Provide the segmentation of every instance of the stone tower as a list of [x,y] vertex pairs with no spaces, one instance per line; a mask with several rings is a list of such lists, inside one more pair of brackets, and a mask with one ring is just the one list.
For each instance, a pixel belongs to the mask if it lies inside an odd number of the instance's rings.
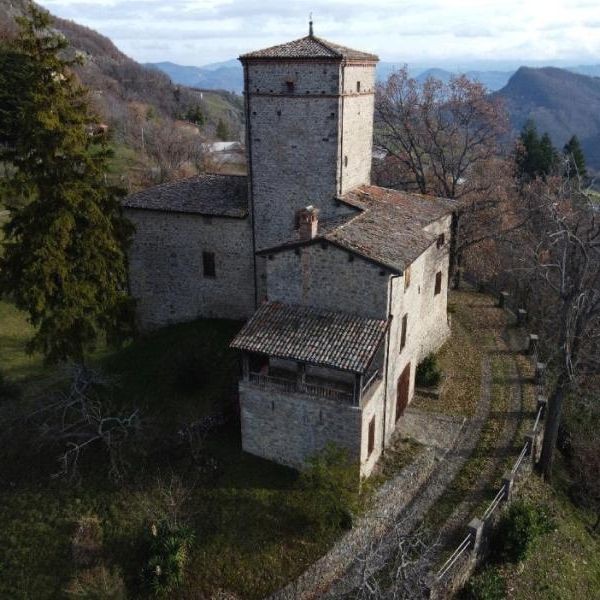
[[309,204],[317,208],[321,219],[328,219],[348,210],[335,199],[356,186],[370,183],[373,126],[375,71],[377,56],[353,50],[313,36],[311,23],[309,35],[295,41],[240,56],[244,71],[248,164],[255,247],[257,251],[274,246],[289,239],[298,225],[298,212]]

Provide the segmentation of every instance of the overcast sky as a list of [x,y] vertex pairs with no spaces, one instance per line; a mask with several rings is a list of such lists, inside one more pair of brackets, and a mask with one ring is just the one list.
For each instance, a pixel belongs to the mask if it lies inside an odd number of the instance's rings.
[[326,1],[310,0],[53,0],[41,0],[41,4],[58,16],[75,20],[110,37],[122,51],[141,62],[171,61],[182,64],[199,65],[235,58],[241,53],[307,35],[308,14],[312,11],[317,35],[345,45],[379,54],[381,59],[430,66],[474,66],[481,61],[496,61],[508,63],[600,64],[600,0],[330,0]]

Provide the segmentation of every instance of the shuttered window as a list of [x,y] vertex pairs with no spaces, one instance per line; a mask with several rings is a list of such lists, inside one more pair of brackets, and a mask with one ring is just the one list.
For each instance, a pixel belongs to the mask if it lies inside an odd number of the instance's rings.
[[375,417],[374,415],[369,424],[368,435],[368,456],[370,456],[374,450],[375,440]]

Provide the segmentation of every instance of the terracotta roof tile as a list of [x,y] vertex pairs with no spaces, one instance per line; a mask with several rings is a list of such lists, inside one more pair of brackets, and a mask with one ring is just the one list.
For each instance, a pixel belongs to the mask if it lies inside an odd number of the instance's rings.
[[267,302],[261,306],[231,343],[232,348],[252,352],[256,352],[279,358],[293,360],[340,369],[357,373],[365,373],[382,340],[387,327],[387,321],[367,318],[340,312],[320,312],[308,307],[289,305],[276,302]]
[[357,61],[366,61],[371,62],[380,60],[375,55],[352,49],[310,35],[305,37],[282,44],[244,54],[240,58],[241,60],[252,59],[333,59]]
[[246,176],[221,175],[217,174],[205,174],[200,176],[154,186],[128,196],[123,201],[123,206],[129,208],[203,214],[209,216],[221,216],[243,218],[248,215],[247,182]]

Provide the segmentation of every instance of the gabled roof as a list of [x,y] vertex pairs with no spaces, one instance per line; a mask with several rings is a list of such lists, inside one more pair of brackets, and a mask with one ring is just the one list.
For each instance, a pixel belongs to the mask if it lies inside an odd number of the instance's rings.
[[366,371],[382,340],[388,325],[386,320],[371,319],[340,312],[320,312],[312,308],[275,302],[267,302],[262,305],[238,334],[231,343],[231,347],[240,350],[260,353],[274,357],[334,368],[359,373]]
[[297,232],[285,243],[276,247],[262,250],[260,254],[268,254],[295,247],[326,241],[400,274],[438,238],[425,230],[428,225],[453,212],[457,207],[452,200],[399,191],[365,184],[337,199],[361,212],[319,222],[318,236],[310,240],[301,240]]
[[211,174],[204,174],[199,176],[154,186],[128,196],[123,200],[122,205],[127,208],[199,214],[210,216],[220,216],[238,218],[245,218],[248,213],[248,189],[246,176]]
[[255,59],[324,59],[375,62],[379,60],[377,56],[372,54],[367,53],[342,46],[317,37],[313,35],[308,36],[282,44],[244,54],[240,56],[240,60]]

